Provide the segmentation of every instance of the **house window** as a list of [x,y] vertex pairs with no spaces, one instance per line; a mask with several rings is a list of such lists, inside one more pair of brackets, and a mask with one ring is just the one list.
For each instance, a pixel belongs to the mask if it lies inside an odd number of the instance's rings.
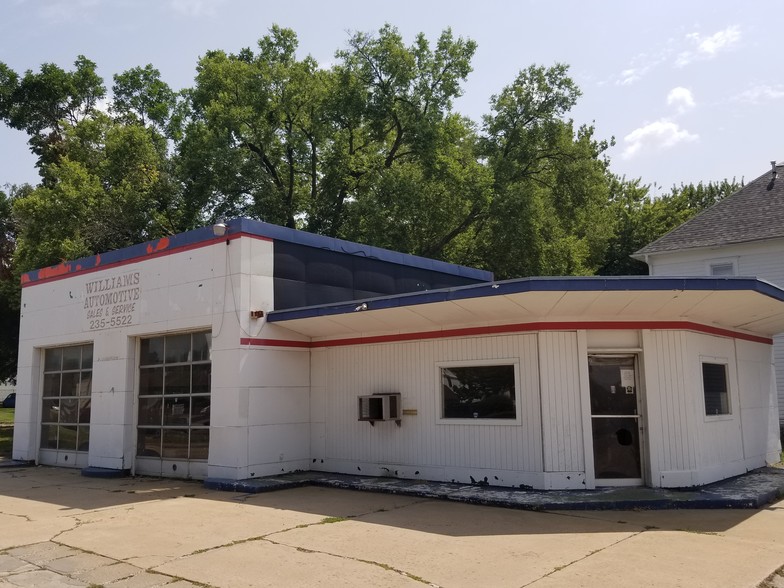
[[727,369],[727,365],[720,363],[714,363],[702,362],[702,375],[704,395],[705,411],[706,416],[711,416],[726,415],[730,414],[730,408],[728,384]]
[[140,345],[139,390],[137,433],[137,456],[189,460],[204,460],[208,459],[210,412],[211,368],[211,332],[199,332],[142,339]]
[[732,276],[736,275],[735,267],[732,261],[727,262],[711,263],[709,267],[711,276]]
[[92,344],[46,349],[44,353],[44,362],[41,427],[41,448],[87,452],[89,448],[89,441],[91,402],[91,391],[93,348]]
[[516,367],[513,363],[502,365],[477,365],[441,366],[440,371],[442,392],[441,397],[441,415],[443,419],[474,419],[513,420],[517,419]]

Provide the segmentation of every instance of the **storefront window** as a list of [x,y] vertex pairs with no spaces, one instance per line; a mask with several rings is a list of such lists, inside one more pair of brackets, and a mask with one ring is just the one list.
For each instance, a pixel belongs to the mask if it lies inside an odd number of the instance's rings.
[[462,365],[440,367],[442,394],[442,419],[514,420],[517,416],[516,407],[516,381],[514,365]]

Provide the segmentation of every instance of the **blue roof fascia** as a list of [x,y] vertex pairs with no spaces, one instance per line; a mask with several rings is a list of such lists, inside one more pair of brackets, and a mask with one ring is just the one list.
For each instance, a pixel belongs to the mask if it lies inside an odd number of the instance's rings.
[[378,260],[399,265],[418,268],[477,280],[485,282],[493,279],[492,272],[449,263],[441,261],[394,251],[373,246],[360,244],[345,240],[325,236],[249,219],[236,219],[240,224],[239,230],[245,233],[320,249]]
[[62,277],[79,272],[100,269],[106,266],[141,261],[146,257],[186,247],[192,247],[233,238],[245,234],[275,240],[281,240],[306,246],[370,258],[400,265],[428,270],[485,282],[493,279],[492,272],[401,253],[376,247],[359,244],[244,218],[237,218],[226,222],[226,234],[219,237],[214,236],[212,226],[201,227],[196,229],[92,256],[66,261],[58,265],[26,272],[22,280],[23,284],[30,284],[53,277]]
[[[268,322],[280,322],[313,317],[337,315],[367,310],[375,310],[467,299],[532,292],[564,291],[579,292],[668,291],[731,291],[744,290],[756,292],[784,302],[784,290],[768,282],[752,277],[669,277],[649,276],[593,277],[533,277],[465,286],[352,301],[347,303],[338,303],[269,312],[267,316]],[[368,308],[358,308],[366,304]]]
[[109,266],[140,261],[149,256],[161,254],[190,246],[197,246],[204,242],[214,242],[221,241],[229,236],[230,230],[223,237],[217,237],[213,234],[212,227],[208,226],[169,236],[102,253],[95,255],[63,262],[59,265],[36,269],[26,273],[22,277],[23,285],[54,277],[63,277],[80,272],[100,269]]

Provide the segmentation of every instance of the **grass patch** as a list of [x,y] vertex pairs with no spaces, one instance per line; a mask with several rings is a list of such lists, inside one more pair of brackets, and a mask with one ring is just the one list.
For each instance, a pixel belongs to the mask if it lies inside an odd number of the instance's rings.
[[12,453],[13,435],[13,427],[5,426],[0,428],[0,457],[11,458]]
[[334,523],[341,522],[348,520],[346,517],[326,517],[319,522],[319,524],[330,524]]
[[13,408],[0,408],[0,457],[10,458],[12,454],[13,434],[14,410]]

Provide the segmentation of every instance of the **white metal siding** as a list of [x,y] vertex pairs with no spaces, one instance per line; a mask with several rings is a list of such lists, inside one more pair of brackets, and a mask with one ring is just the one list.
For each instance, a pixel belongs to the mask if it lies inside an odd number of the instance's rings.
[[[685,363],[688,344],[687,333],[680,331],[643,331],[644,351],[644,370],[646,382],[646,412],[649,431],[652,485],[692,485],[691,474],[697,467],[697,453],[691,431],[695,425],[693,402],[688,401],[694,382],[693,369]],[[676,472],[687,472],[685,483],[672,480]]]
[[[542,472],[542,456],[537,335],[519,335],[412,342],[330,348],[313,354],[312,405],[323,408],[324,424],[314,423],[311,434],[316,462],[313,467],[319,468],[322,456],[329,467],[356,473],[408,476],[422,468],[445,479],[452,479],[456,472],[469,470],[497,472],[497,483],[503,483],[504,472]],[[439,363],[491,359],[518,361],[520,378],[517,400],[521,406],[522,422],[513,424],[478,423],[464,424],[439,422],[440,404],[440,382]],[[374,426],[357,420],[357,396],[379,392],[401,392],[403,409],[417,415],[403,415],[401,428],[390,422],[377,422]]]
[[743,440],[743,448],[746,468],[756,468],[779,459],[778,450],[779,432],[778,421],[774,412],[776,391],[771,360],[772,356],[770,347],[763,344],[737,340],[735,344],[738,364],[739,400]]
[[[739,395],[740,385],[735,354],[735,339],[718,337],[695,333],[689,333],[690,350],[687,359],[692,365],[695,372],[691,389],[686,391],[688,396],[692,401],[695,411],[695,432],[697,436],[698,467],[700,471],[699,483],[707,483],[733,475],[746,472],[742,465],[743,451],[741,432],[741,413]],[[702,360],[711,362],[714,358],[727,361],[727,374],[730,398],[730,414],[719,417],[710,417],[705,415],[704,392],[702,381]]]
[[539,336],[539,348],[544,458],[544,471],[553,472],[563,471],[580,472],[585,468],[583,443],[582,414],[579,381],[579,362],[576,332],[541,332]]
[[[658,276],[675,275],[682,276],[695,275],[693,276],[708,275],[710,261],[731,259],[735,262],[738,275],[759,277],[784,288],[784,240],[774,240],[749,244],[731,245],[715,249],[699,250],[656,255],[649,258],[649,274]],[[778,411],[780,423],[784,425],[784,335],[780,335],[775,338],[774,356],[778,397]]]

